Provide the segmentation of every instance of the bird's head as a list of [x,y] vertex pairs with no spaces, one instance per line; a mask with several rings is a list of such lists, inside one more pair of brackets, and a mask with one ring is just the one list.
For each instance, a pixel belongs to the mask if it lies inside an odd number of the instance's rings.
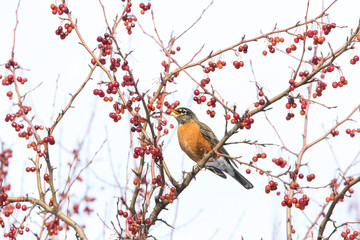
[[198,120],[196,116],[190,109],[182,107],[172,110],[172,111],[170,115],[175,117],[179,124],[183,124],[187,123],[199,121]]

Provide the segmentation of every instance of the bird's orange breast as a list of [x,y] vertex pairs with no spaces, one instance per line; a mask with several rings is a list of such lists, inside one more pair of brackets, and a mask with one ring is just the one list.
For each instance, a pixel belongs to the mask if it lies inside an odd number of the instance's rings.
[[211,146],[209,142],[202,134],[197,123],[188,123],[186,124],[180,124],[178,127],[178,134],[179,142],[180,146],[185,153],[194,161],[197,162],[201,160],[204,155],[205,154],[211,151]]

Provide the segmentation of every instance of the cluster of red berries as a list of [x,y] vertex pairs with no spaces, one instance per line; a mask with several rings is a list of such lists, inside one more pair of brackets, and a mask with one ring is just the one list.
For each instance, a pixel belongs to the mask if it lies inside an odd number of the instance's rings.
[[[245,117],[243,121],[241,122],[240,129],[247,128],[245,129],[250,129],[252,124],[254,123],[254,119],[250,117]],[[226,120],[231,120],[229,121],[233,124],[237,124],[238,123],[240,119],[240,115],[238,113],[234,113],[232,119],[230,115],[231,114],[226,114],[225,117]]]
[[290,189],[296,189],[300,187],[300,186],[297,182],[293,182],[289,185]]
[[[314,45],[323,44],[326,40],[327,39],[323,36],[318,36],[319,32],[318,30],[307,30],[309,31],[302,33],[304,34],[297,34],[294,40],[295,43],[299,43],[301,39],[303,41],[306,37],[311,38],[313,39],[313,43]],[[331,29],[336,27],[336,24],[334,23],[330,24],[326,24],[322,26],[322,29],[325,35],[329,34],[331,30]],[[289,55],[293,50],[294,52],[297,48],[293,43],[290,47],[286,48],[286,51]],[[315,64],[317,64],[320,59],[321,58],[314,57],[311,61]],[[310,45],[307,49],[312,50],[312,48]]]
[[101,98],[105,97],[105,94],[103,90],[99,89],[94,89],[93,92],[93,94],[100,97]]
[[[104,91],[100,89],[95,89],[94,88],[93,93],[95,96],[99,96],[101,99],[102,97],[105,102],[111,102],[113,101],[113,97],[111,95],[110,97],[106,96]],[[119,87],[119,83],[116,81],[113,83],[109,83],[107,86],[106,94],[116,94],[117,92],[117,88]]]
[[332,31],[330,30],[336,28],[336,24],[334,23],[330,23],[332,24],[324,24],[322,27],[322,29],[325,35],[327,35]]
[[245,55],[248,51],[248,45],[246,44],[242,44],[244,45],[240,45],[238,48],[238,51],[241,52],[245,53]]
[[222,69],[225,65],[226,67],[226,62],[224,61],[218,60],[216,63],[212,61],[209,61],[208,63],[208,67],[204,67],[204,69],[203,69],[205,73],[213,72],[217,69],[216,68]]
[[[205,86],[206,88],[206,85],[210,83],[210,78],[204,78],[206,79],[202,79],[200,82],[200,86],[204,88]],[[199,91],[198,94],[196,94],[195,89],[194,93],[196,96],[199,95]]]
[[318,81],[317,82],[317,86],[315,90],[315,93],[313,93],[313,98],[320,97],[322,96],[322,91],[325,90],[326,90],[327,84],[324,82],[320,80]]
[[164,134],[168,134],[169,132],[170,131],[166,128],[164,128],[162,127],[167,125],[167,121],[165,120],[163,120],[159,119],[158,122],[156,129],[160,132],[163,130],[164,130]]
[[144,121],[139,115],[136,115],[131,118],[130,117],[130,122],[132,125],[131,130],[130,128],[131,132],[141,132],[142,130],[141,123],[145,122]]
[[[282,38],[277,37],[273,38],[275,37],[270,37],[269,39],[270,45],[269,43],[268,48],[270,53],[275,53],[275,48],[274,48],[278,43],[282,43],[284,42],[284,38],[280,37]],[[265,56],[267,55],[267,51],[265,49],[263,52],[264,57]]]
[[106,93],[109,94],[116,94],[117,92],[117,87],[118,89],[120,85],[119,82],[115,81],[113,82],[115,83],[109,83],[107,86],[107,88]]
[[1,188],[0,197],[0,206],[7,205],[9,204],[9,201],[7,200],[8,196],[6,192],[7,189],[4,187]]
[[349,185],[347,184],[351,182],[355,179],[351,176],[347,177],[347,179],[348,180],[344,181],[344,186]]
[[26,167],[25,171],[26,169],[26,172],[35,172],[36,170],[36,168],[34,167]]
[[[136,23],[137,19],[135,16],[124,15],[126,16],[123,16],[122,20],[124,21],[124,25],[126,29],[128,34],[130,35],[132,34],[132,30],[135,26],[135,21]],[[127,5],[129,5],[126,7],[126,11],[128,14],[131,10],[131,7],[132,3],[129,1]]]
[[58,6],[54,5],[56,4],[51,4],[50,7],[52,9],[52,13],[55,15],[57,14],[62,15],[63,13],[68,14],[69,12],[69,10],[66,5],[62,4],[61,4]]
[[169,201],[169,203],[173,203],[173,202],[176,198],[176,196],[174,194],[176,190],[175,187],[171,187],[170,189],[170,193],[167,193],[161,196],[160,195],[160,200],[163,201]]
[[[133,97],[126,102],[125,107],[130,113],[133,109],[132,104],[137,101],[137,102],[141,101],[141,96],[137,95],[136,97]],[[135,93],[131,92],[130,95],[134,94]]]
[[354,240],[359,239],[359,232],[357,231],[353,231],[352,235],[351,232],[351,231],[348,227],[346,230],[341,233],[341,237],[345,240]]
[[[15,208],[18,209],[23,209],[21,210],[26,211],[27,210],[27,206],[25,205],[21,205],[20,201],[19,203],[18,201],[15,205]],[[21,198],[20,199],[21,201]]]
[[12,100],[13,92],[12,91],[8,91],[6,95],[7,95],[8,98],[9,96],[9,100]]
[[132,76],[130,75],[124,75],[123,78],[123,80],[121,84],[123,87],[128,86],[134,86],[135,84],[135,82]]
[[[270,53],[275,53],[275,49],[273,45],[271,44],[269,44],[268,47]],[[265,49],[263,52],[264,57],[265,56],[267,55],[267,51]]]
[[2,211],[5,217],[11,217],[9,216],[13,213],[14,209],[14,206],[10,204],[9,205],[9,201],[7,199],[4,203],[5,206],[3,207]]
[[270,42],[272,46],[276,46],[278,43],[282,43],[284,42],[284,38],[282,37],[277,37],[273,38],[275,37],[270,37],[269,39],[269,43]]
[[234,61],[233,64],[236,69],[239,69],[240,67],[244,67],[244,62],[242,61]]
[[216,114],[216,111],[214,110],[207,109],[209,110],[206,111],[207,115],[208,115],[212,118],[214,118]]
[[[313,38],[313,44],[316,45],[320,44],[320,45],[324,43],[326,39],[324,36],[319,36],[321,37],[316,36],[318,35],[318,30],[308,30],[308,32],[303,34],[305,35],[304,36],[308,37],[309,38]],[[305,38],[300,39],[302,40]]]
[[18,228],[14,227],[15,226],[10,227],[10,228],[8,233],[4,233],[4,237],[7,238],[12,239],[16,239],[15,237],[17,233],[21,235],[25,234],[24,233],[24,228],[26,232],[29,232],[30,230],[27,226],[26,229],[22,223]]
[[299,76],[303,79],[304,79],[309,75],[309,71],[307,70],[306,70],[302,72],[299,72]]
[[2,182],[4,178],[5,178],[8,173],[8,170],[7,172],[6,167],[8,167],[9,163],[9,159],[13,156],[12,151],[13,150],[8,149],[4,149],[0,154],[0,162],[2,166],[2,168],[0,172],[0,181]]
[[45,225],[46,229],[47,227],[48,235],[50,236],[54,236],[58,235],[58,232],[63,230],[63,228],[64,227],[60,226],[60,221],[59,217],[55,217],[54,220],[46,222]]
[[[14,81],[14,79],[13,75],[8,75],[7,77],[6,75],[4,79],[2,79],[2,85],[7,86],[11,85]],[[2,75],[0,75],[0,80],[2,77]]]
[[[167,50],[165,55],[168,57],[171,55],[174,55],[176,53],[175,50]],[[176,46],[176,51],[180,51],[181,49],[179,45],[177,48]],[[165,60],[164,62],[163,60],[162,64],[165,68],[164,64]]]
[[[14,123],[13,121],[11,125],[15,130],[16,131],[18,132],[25,127],[24,126],[23,124],[19,124],[14,121]],[[6,117],[5,120],[7,122],[6,120],[8,120]]]
[[[33,140],[32,142],[27,144],[27,148],[31,148],[38,153],[38,154],[41,158],[44,155],[48,155],[48,150],[46,149],[45,148],[43,152],[41,152],[41,149],[37,149],[37,145]],[[49,143],[50,145],[54,145],[55,143],[54,137],[52,136],[48,136],[50,137],[45,137],[45,138],[39,141],[39,144]],[[34,169],[33,172],[35,171]],[[26,169],[28,169],[27,167]],[[28,170],[27,172],[29,172]]]
[[18,62],[14,61],[13,59],[9,59],[9,61],[5,64],[5,68],[8,69],[10,69],[10,67],[17,68],[18,66]]
[[[54,145],[55,144],[55,140],[53,136],[47,136],[49,137],[44,137],[43,142],[45,143],[49,143],[50,145]],[[42,144],[40,139],[39,144]]]
[[[165,94],[159,94],[156,101],[156,108],[152,102],[151,104],[151,100],[149,97],[147,107],[150,112],[153,111],[155,111],[155,109],[159,109],[160,110],[162,106],[163,102],[165,105],[166,102],[166,106],[167,106],[171,105],[166,101],[164,102]],[[170,110],[166,113],[169,114],[171,113],[171,109],[168,109]],[[178,106],[179,105],[174,106],[173,110],[176,106]],[[152,94],[155,95],[155,94],[156,93]],[[178,104],[180,104],[179,101]]]
[[343,87],[343,86],[348,84],[348,82],[343,75],[342,77],[341,75],[340,80],[339,82],[333,82],[332,85],[333,88],[342,87]]
[[151,154],[153,159],[156,159],[156,162],[160,161],[158,160],[163,160],[162,153],[160,148],[154,148],[151,144],[150,146],[136,147],[134,148],[134,152],[133,156],[135,159],[139,157],[139,156],[142,157],[146,155],[150,155]]
[[165,60],[161,62],[161,64],[164,68],[164,72],[168,72],[168,71],[170,67],[170,66]]
[[120,114],[123,114],[125,111],[126,107],[125,105],[121,105],[121,107],[118,103],[114,103],[116,104],[113,104],[113,108],[115,112],[113,112],[109,113],[109,117],[113,119],[115,121],[113,122],[118,122],[122,118]]
[[[254,119],[250,117],[245,117],[243,121],[242,123],[241,121],[240,128],[240,129],[244,129],[244,128],[248,130],[250,129],[252,124],[254,123]],[[235,118],[235,116],[236,112],[234,115],[234,120]]]
[[[194,96],[193,100],[199,104],[206,102],[207,99],[206,96],[197,89],[193,91],[195,96]],[[210,78],[205,78],[200,81],[200,86],[203,88],[208,84],[210,83]],[[216,103],[216,98],[214,104],[213,102],[212,104],[211,99],[207,104],[209,107]]]
[[152,178],[152,183],[153,185],[162,186],[163,184],[162,178],[161,175],[157,175],[157,177],[153,179]]
[[315,179],[315,174],[310,174],[308,175],[307,176],[307,181],[310,182],[314,179]]
[[286,53],[290,54],[292,51],[296,51],[297,48],[293,43],[290,47],[286,48],[285,52],[286,50]]
[[[325,42],[326,38],[323,36],[317,37],[319,36],[314,36],[313,39],[313,44],[316,45],[320,44],[321,45]],[[313,32],[315,32],[314,30]]]
[[18,118],[24,114],[25,115],[29,113],[30,110],[31,112],[31,107],[25,106],[21,106],[20,110],[17,113],[13,114],[7,114],[5,118],[5,122],[11,122],[11,126],[15,129],[16,132],[20,132],[20,130],[24,128],[24,126],[23,124],[19,124],[15,122],[16,118]]
[[[30,127],[27,127],[27,131],[19,132],[18,135],[20,138],[24,138],[28,140],[31,135],[32,137],[33,133]],[[21,126],[20,128],[22,129]]]
[[120,60],[120,58],[114,59],[116,58],[111,58],[110,61],[111,66],[110,64],[110,70],[114,72],[116,72],[118,67],[120,67],[121,58]]
[[127,218],[129,216],[128,212],[125,212],[121,210],[119,210],[118,213],[119,215],[125,218]]
[[283,168],[287,165],[287,161],[285,160],[281,157],[277,158],[273,158],[272,161],[273,162],[278,166],[281,166],[279,167]]
[[287,117],[286,115],[286,120],[288,120],[288,121],[295,117],[295,114],[291,112],[288,112]]
[[[311,63],[315,65],[316,65],[323,59],[321,57],[313,56],[310,60]],[[310,45],[309,48],[311,47]]]
[[60,38],[60,39],[64,40],[72,31],[74,27],[71,23],[65,23],[64,27],[60,26],[55,30],[55,34],[59,36]]
[[259,98],[260,97],[259,101],[254,103],[254,106],[257,107],[265,105],[266,101],[265,103],[264,94],[264,93],[262,89],[260,89],[258,93]]
[[267,155],[266,153],[257,153],[256,155],[252,157],[252,162],[257,162],[260,158],[264,159],[268,156]]
[[[144,176],[140,179],[140,184],[147,184],[146,177]],[[136,176],[133,181],[133,184],[136,185],[139,183],[138,179],[139,180]],[[134,151],[135,153],[135,150]]]
[[[320,78],[323,79],[325,78],[325,74],[328,72],[331,72],[335,70],[335,67],[333,66],[330,67],[330,66],[326,68],[324,68],[322,69]],[[328,71],[329,68],[330,71]]]
[[140,228],[142,227],[142,224],[147,224],[147,225],[151,224],[151,219],[149,218],[147,218],[143,220],[141,219],[141,215],[140,213],[135,216],[136,220],[132,218],[134,217],[129,216],[128,212],[125,212],[119,209],[118,214],[126,219],[127,219],[128,229],[133,235],[135,235],[140,232]]
[[160,148],[155,148],[152,146],[146,147],[148,146],[144,146],[142,147],[136,147],[134,148],[134,152],[133,157],[135,158],[142,157],[146,154],[147,155],[151,154],[155,162],[161,161],[163,160],[162,153]]
[[305,193],[301,198],[294,198],[290,199],[289,197],[290,196],[286,194],[284,197],[284,199],[281,204],[281,205],[285,207],[286,206],[290,208],[291,208],[294,203],[295,205],[295,207],[301,210],[304,210],[307,205],[308,205],[310,200]]
[[359,57],[360,56],[356,55],[350,60],[350,64],[354,65],[355,64],[359,61]]
[[[48,150],[46,149],[45,148],[42,152],[40,148],[38,150],[37,145],[33,140],[32,142],[27,144],[27,148],[31,148],[35,151],[36,151],[39,156],[40,157],[49,155],[48,154]],[[46,143],[51,144],[49,145],[53,145],[55,144],[55,140],[53,136],[49,136],[45,137],[38,142],[41,146],[42,145]],[[25,168],[28,173],[30,170],[30,168]],[[33,172],[35,171],[35,167],[33,171],[31,167],[31,171]],[[27,170],[29,169],[29,171]]]
[[351,129],[353,130],[349,129],[346,129],[346,133],[350,135],[350,137],[354,137],[355,135],[355,133],[360,133],[360,128],[356,129]]
[[331,193],[329,197],[326,197],[325,201],[328,202],[333,201],[334,200],[336,195],[334,194],[336,193]]
[[102,91],[104,90],[98,89],[94,89],[93,92],[94,95],[98,95],[101,99],[102,97],[105,102],[106,102],[110,101],[108,102],[112,102],[113,101],[113,97],[111,96],[109,97],[104,95],[106,94]]
[[[308,106],[309,102],[306,99],[300,98],[299,101],[301,105],[300,115],[305,115],[305,111]],[[297,106],[298,105],[294,102],[294,98],[290,97],[289,99],[288,97],[288,103],[286,103],[286,108],[290,110],[292,108],[296,108]],[[296,114],[292,113],[289,112],[286,117],[286,120],[291,120],[295,115]]]
[[178,101],[173,102],[175,103],[170,104],[170,103],[166,101],[165,100],[164,105],[167,109],[166,108],[165,113],[169,115],[173,109],[176,109],[180,104],[180,102]]
[[268,184],[268,185],[265,186],[265,191],[268,195],[271,191],[276,191],[277,189],[278,183],[272,180],[270,180]]
[[140,3],[139,6],[141,10],[140,13],[142,14],[146,13],[144,12],[148,10],[151,8],[151,3],[149,2],[145,5],[144,3]]
[[298,87],[298,83],[293,80],[295,79],[290,79],[289,82],[290,86],[289,87],[289,91],[291,91],[295,90],[296,87]]
[[[96,39],[99,44],[98,45],[98,49],[101,50],[102,56],[102,57],[106,57],[107,55],[111,55],[112,51],[112,45],[113,41],[110,37],[109,33],[104,33],[103,37],[99,36],[98,35],[97,39]],[[92,63],[94,64],[93,60]],[[104,65],[106,63],[105,61]],[[102,61],[101,63],[103,64]]]
[[18,83],[25,84],[23,83],[27,82],[27,78],[25,78],[18,76],[17,78],[17,82],[20,82]]
[[338,135],[339,135],[339,131],[334,129],[332,129],[331,132],[332,136],[334,137]]

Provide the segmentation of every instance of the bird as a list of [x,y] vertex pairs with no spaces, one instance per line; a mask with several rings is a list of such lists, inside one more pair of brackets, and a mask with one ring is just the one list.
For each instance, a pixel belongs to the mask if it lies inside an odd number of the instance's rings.
[[[200,162],[204,155],[211,151],[213,147],[215,147],[219,141],[213,131],[204,123],[200,122],[195,114],[189,109],[182,106],[171,111],[170,115],[174,117],[178,123],[178,128],[177,133],[180,147],[185,152],[188,157],[197,163]],[[237,167],[233,159],[223,156],[212,156],[205,165],[204,167],[219,176],[226,179],[227,178],[224,172],[231,176],[247,189],[253,188],[253,184],[237,171],[233,165]],[[217,150],[218,153],[230,156],[223,146]]]

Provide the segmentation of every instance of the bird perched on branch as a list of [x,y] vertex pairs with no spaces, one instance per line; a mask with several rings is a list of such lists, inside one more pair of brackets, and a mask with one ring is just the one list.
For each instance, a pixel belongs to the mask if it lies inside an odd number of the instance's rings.
[[[178,123],[178,138],[181,149],[194,161],[198,163],[202,159],[204,155],[211,151],[213,147],[215,147],[219,141],[211,129],[205,124],[199,121],[195,114],[188,108],[181,107],[171,111],[171,116],[175,117]],[[235,179],[247,189],[254,188],[252,184],[234,168],[233,164],[237,167],[233,160],[224,156],[216,156],[215,155],[205,164],[205,168],[211,171],[221,177],[226,178],[225,172]],[[225,148],[221,147],[216,152],[221,154],[229,155]]]

